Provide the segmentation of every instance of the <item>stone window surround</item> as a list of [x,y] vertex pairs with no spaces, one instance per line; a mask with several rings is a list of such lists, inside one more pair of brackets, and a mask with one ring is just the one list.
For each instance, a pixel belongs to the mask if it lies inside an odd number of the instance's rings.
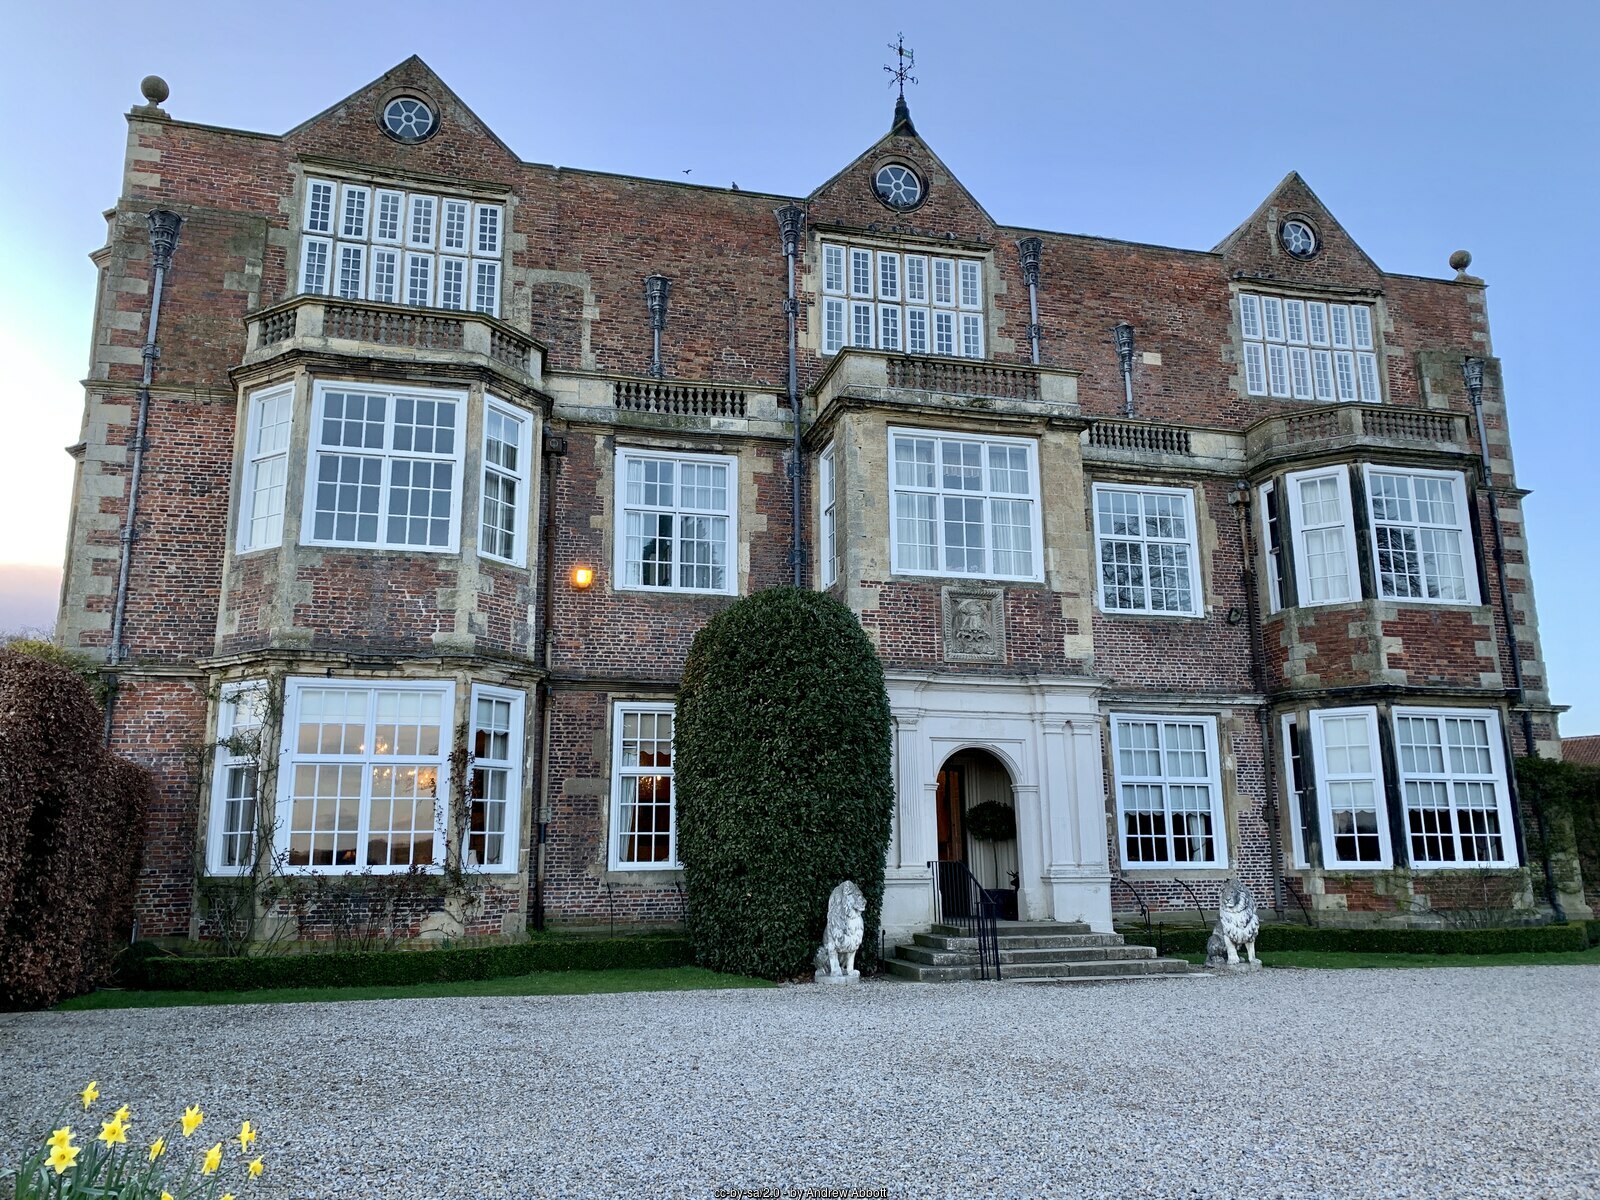
[[[704,595],[736,595],[742,593],[741,504],[743,493],[744,456],[737,453],[618,442],[610,456],[614,490],[611,498],[609,529],[611,534],[612,590],[632,594]],[[626,462],[629,457],[720,465],[726,469],[726,508],[720,515],[696,508],[694,514],[708,513],[726,520],[723,547],[724,586],[699,588],[679,585],[679,560],[675,557],[670,564],[671,585],[626,584],[627,556],[626,514],[628,509]],[[675,479],[673,512],[680,519],[685,515],[676,494],[682,479]],[[676,524],[673,538],[675,550],[679,539]]]
[[[1090,563],[1094,576],[1095,611],[1098,615],[1118,619],[1205,620],[1210,603],[1207,563],[1215,553],[1217,532],[1210,519],[1209,508],[1199,500],[1205,496],[1204,485],[1176,482],[1155,482],[1146,478],[1123,475],[1099,474],[1087,481],[1086,514],[1089,536]],[[1105,605],[1100,557],[1100,537],[1097,493],[1103,489],[1180,494],[1185,497],[1189,525],[1188,546],[1191,552],[1190,577],[1191,608],[1184,612],[1128,608],[1110,608]],[[1212,553],[1202,554],[1202,548]]]
[[666,771],[671,780],[669,808],[671,859],[658,863],[622,861],[618,854],[618,836],[624,775],[622,768],[623,717],[630,713],[670,714],[675,718],[675,698],[608,696],[606,765],[607,769],[606,804],[602,823],[605,846],[601,859],[605,881],[632,884],[664,884],[680,878],[682,868],[676,857],[677,820],[676,816],[675,749],[673,753],[673,765]]
[[[1184,711],[1146,711],[1130,705],[1118,705],[1106,715],[1108,735],[1106,741],[1112,788],[1110,805],[1115,821],[1114,842],[1121,867],[1130,873],[1148,874],[1211,872],[1225,872],[1230,865],[1232,840],[1230,835],[1221,746],[1224,724],[1214,712]],[[1143,721],[1201,725],[1205,730],[1211,800],[1213,858],[1202,861],[1130,861],[1127,855],[1127,832],[1118,736],[1118,723]]]
[[[1394,329],[1385,295],[1368,289],[1310,286],[1289,281],[1252,279],[1247,277],[1229,280],[1229,321],[1223,358],[1236,369],[1230,380],[1238,397],[1249,403],[1277,403],[1317,405],[1363,403],[1359,400],[1335,400],[1295,399],[1292,395],[1285,397],[1250,392],[1247,386],[1245,342],[1243,330],[1240,297],[1242,293],[1269,295],[1284,300],[1367,306],[1372,310],[1373,341],[1380,395],[1376,403],[1388,402],[1387,358],[1404,353],[1392,344]],[[1274,225],[1273,244],[1278,239]]]

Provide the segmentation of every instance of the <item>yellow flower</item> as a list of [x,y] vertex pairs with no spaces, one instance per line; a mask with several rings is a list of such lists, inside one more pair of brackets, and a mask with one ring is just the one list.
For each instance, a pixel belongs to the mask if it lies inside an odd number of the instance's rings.
[[264,1168],[264,1162],[262,1158],[258,1157],[250,1162],[247,1168],[249,1176],[253,1178],[260,1176]]
[[164,1137],[159,1137],[149,1146],[149,1161],[153,1162],[164,1153],[166,1146]]
[[97,1082],[92,1080],[88,1084],[82,1091],[81,1096],[83,1108],[87,1109],[100,1095]]
[[174,1200],[174,1197],[169,1193],[164,1190],[161,1194],[160,1200]]
[[114,1119],[119,1122],[126,1124],[129,1120],[131,1115],[131,1111],[128,1105],[124,1104],[117,1109],[114,1115]]
[[58,1175],[62,1173],[69,1167],[73,1166],[80,1152],[80,1148],[61,1144],[52,1147],[48,1161]]
[[115,1119],[104,1123],[101,1132],[96,1136],[109,1148],[115,1144],[126,1144],[126,1130],[121,1120]]
[[241,1152],[245,1152],[257,1140],[258,1134],[249,1121],[245,1119],[242,1123],[237,1137],[240,1145]]
[[69,1146],[73,1136],[70,1127],[63,1127],[53,1131],[52,1136],[47,1140],[47,1145],[52,1148]]
[[187,1108],[183,1114],[181,1120],[183,1136],[187,1137],[191,1136],[195,1129],[203,1123],[204,1117],[201,1109],[196,1104]]
[[207,1151],[201,1169],[203,1175],[208,1175],[216,1172],[220,1165],[222,1158],[222,1146],[220,1142]]
[[225,1193],[219,1200],[235,1200],[234,1194],[230,1193]]

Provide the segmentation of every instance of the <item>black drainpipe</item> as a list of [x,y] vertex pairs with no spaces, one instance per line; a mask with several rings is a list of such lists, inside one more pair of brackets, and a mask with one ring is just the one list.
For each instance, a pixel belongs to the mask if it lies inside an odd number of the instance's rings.
[[1262,699],[1256,707],[1263,755],[1266,792],[1264,811],[1269,826],[1273,867],[1273,908],[1280,920],[1284,914],[1283,858],[1281,839],[1281,815],[1276,778],[1276,755],[1272,740],[1268,706],[1265,665],[1264,638],[1259,609],[1258,577],[1255,568],[1257,548],[1253,545],[1250,509],[1251,494],[1247,481],[1239,480],[1230,501],[1234,506],[1240,530],[1243,565],[1241,575],[1246,601],[1245,613],[1248,625],[1252,682]]
[[549,435],[547,429],[543,440],[545,493],[543,500],[542,660],[544,675],[538,689],[541,717],[538,808],[536,818],[535,872],[532,923],[535,931],[543,931],[545,924],[544,894],[550,802],[551,737],[554,688],[550,677],[553,661],[553,603],[557,481],[561,459],[566,454],[566,437]]
[[[1484,359],[1469,356],[1463,362],[1463,375],[1476,420],[1484,487],[1489,505],[1493,556],[1515,690],[1526,755],[1536,757],[1532,718],[1528,707],[1520,651],[1513,623],[1511,599],[1507,579],[1498,498],[1494,483],[1483,410],[1483,387]],[[1538,788],[1534,787],[1530,792],[1540,838],[1542,866],[1547,897],[1557,924],[1566,924],[1567,916],[1560,902],[1550,857],[1548,823]],[[1514,799],[1521,800],[1514,767],[1507,774]]]
[[[170,266],[183,219],[176,213],[160,209],[148,212],[150,255],[152,269],[151,300],[146,339],[142,351],[142,373],[135,426],[131,443],[132,455],[125,519],[120,538],[120,562],[106,665],[114,667],[127,656],[122,637],[128,597],[132,549],[137,536],[136,527],[137,505],[145,451],[154,363],[160,356],[158,341],[159,317],[166,273]],[[106,697],[104,720],[104,743],[109,746],[112,736],[117,685],[114,677]]]
[[804,587],[804,561],[802,537],[802,425],[797,382],[797,327],[798,305],[796,294],[796,259],[805,213],[799,206],[791,204],[774,211],[781,229],[783,251],[787,264],[787,291],[784,309],[786,315],[788,352],[787,387],[793,433],[790,467],[792,536],[791,561],[793,587]]

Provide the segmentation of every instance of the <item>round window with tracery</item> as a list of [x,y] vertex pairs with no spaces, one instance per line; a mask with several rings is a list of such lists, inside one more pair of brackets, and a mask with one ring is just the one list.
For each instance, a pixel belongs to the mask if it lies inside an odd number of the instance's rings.
[[382,119],[383,126],[390,135],[403,142],[418,142],[425,139],[434,131],[437,118],[432,108],[424,101],[415,97],[403,96],[390,101],[385,107]]
[[914,208],[923,201],[924,191],[922,182],[912,169],[904,165],[896,163],[881,167],[875,175],[875,189],[878,196],[889,207],[902,211]]
[[1310,259],[1316,254],[1318,247],[1316,234],[1308,222],[1296,218],[1283,222],[1280,232],[1280,237],[1285,250],[1292,256],[1298,259]]

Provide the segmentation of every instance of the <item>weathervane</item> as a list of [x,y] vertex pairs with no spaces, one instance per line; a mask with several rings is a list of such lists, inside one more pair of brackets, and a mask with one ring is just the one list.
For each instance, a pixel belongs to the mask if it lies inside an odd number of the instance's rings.
[[898,84],[900,98],[904,100],[904,84],[909,81],[914,84],[919,82],[911,72],[914,65],[914,52],[905,48],[903,41],[903,32],[897,36],[897,43],[887,47],[897,54],[898,66],[884,66],[884,70],[891,75],[890,85]]

